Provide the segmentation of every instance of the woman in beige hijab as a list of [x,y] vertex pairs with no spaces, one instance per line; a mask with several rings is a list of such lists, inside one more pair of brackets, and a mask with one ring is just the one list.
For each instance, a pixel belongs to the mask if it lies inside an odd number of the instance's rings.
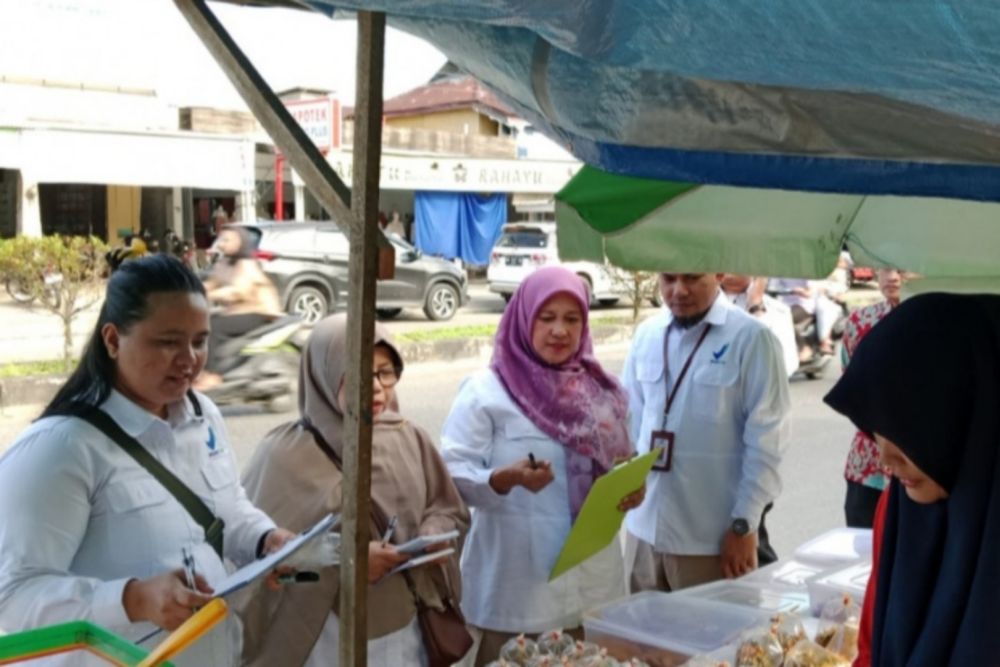
[[[396,413],[395,386],[403,370],[402,360],[383,327],[376,325],[375,336],[371,499],[385,517],[398,517],[391,543],[385,546],[378,540],[370,542],[368,605],[369,665],[427,665],[427,659],[418,625],[414,596],[402,574],[384,575],[408,558],[393,546],[420,536],[467,530],[470,517],[430,437],[421,429]],[[278,427],[265,437],[245,471],[244,484],[249,498],[277,522],[291,530],[304,530],[328,513],[341,511],[342,476],[338,464],[343,446],[346,351],[346,316],[336,315],[321,321],[314,329],[302,357],[299,388],[300,419]],[[339,573],[335,567],[324,570],[318,583],[284,586],[280,592],[255,596],[241,608],[245,629],[244,665],[335,666],[338,662],[338,618]],[[417,595],[430,607],[442,608],[446,599],[458,604],[460,581],[456,554],[444,561],[408,570]],[[373,521],[370,534],[380,534]]]

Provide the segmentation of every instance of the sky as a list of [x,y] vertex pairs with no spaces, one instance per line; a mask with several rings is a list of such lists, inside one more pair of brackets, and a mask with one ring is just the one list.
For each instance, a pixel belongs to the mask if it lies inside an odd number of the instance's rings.
[[[155,90],[166,103],[178,106],[211,106],[241,110],[246,107],[171,0],[0,0],[0,76]],[[335,89],[346,104],[353,104],[355,77],[356,23],[352,20],[332,20],[318,13],[283,9],[267,9],[210,3],[213,11],[275,91],[298,86]],[[424,41],[390,28],[387,35],[384,95],[386,99],[425,83],[446,60],[442,54]]]

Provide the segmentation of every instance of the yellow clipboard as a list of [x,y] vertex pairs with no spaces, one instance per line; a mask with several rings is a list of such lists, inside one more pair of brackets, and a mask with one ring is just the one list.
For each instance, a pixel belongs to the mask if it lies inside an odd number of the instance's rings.
[[618,533],[625,515],[617,506],[621,499],[642,487],[661,450],[657,448],[648,453],[625,461],[597,479],[589,492],[549,576],[550,582],[608,546]]

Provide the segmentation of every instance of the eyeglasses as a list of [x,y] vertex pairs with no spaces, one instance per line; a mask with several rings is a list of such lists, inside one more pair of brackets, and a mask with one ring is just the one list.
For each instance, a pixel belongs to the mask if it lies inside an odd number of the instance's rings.
[[373,372],[374,377],[376,377],[383,388],[390,388],[397,384],[399,380],[399,375],[395,369],[391,368],[383,368]]

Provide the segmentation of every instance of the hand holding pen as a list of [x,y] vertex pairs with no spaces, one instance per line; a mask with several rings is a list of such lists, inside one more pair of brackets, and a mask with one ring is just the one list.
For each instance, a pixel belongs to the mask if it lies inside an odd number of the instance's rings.
[[528,457],[508,466],[495,469],[492,474],[489,481],[490,485],[498,494],[505,495],[516,486],[521,486],[534,493],[539,492],[554,480],[551,462],[543,460],[536,459],[533,453],[529,453]]

